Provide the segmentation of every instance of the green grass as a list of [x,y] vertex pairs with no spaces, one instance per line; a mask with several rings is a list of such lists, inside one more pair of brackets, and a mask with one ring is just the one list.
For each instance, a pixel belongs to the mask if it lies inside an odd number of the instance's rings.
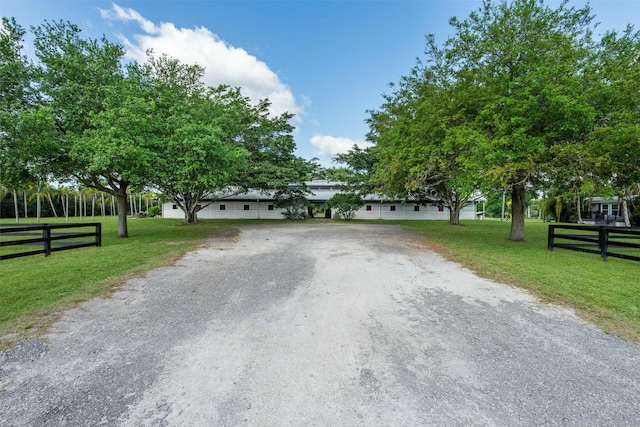
[[[605,264],[598,255],[559,249],[548,251],[546,247],[548,224],[532,220],[526,224],[526,242],[517,243],[508,241],[510,223],[491,220],[466,222],[463,226],[452,226],[440,221],[362,221],[377,224],[398,223],[424,239],[429,247],[485,277],[530,290],[544,301],[574,308],[578,314],[600,326],[605,331],[640,344],[640,262],[611,258]],[[130,239],[116,239],[116,219],[109,218],[103,221],[103,247],[77,249],[53,253],[49,258],[39,255],[0,261],[0,348],[5,348],[16,340],[39,334],[64,310],[83,300],[106,295],[122,282],[155,267],[168,264],[189,250],[202,244],[204,238],[235,235],[237,224],[260,222],[256,220],[226,220],[204,221],[198,225],[184,227],[179,220],[147,218],[129,220]]]
[[[640,262],[625,260],[609,257],[608,262],[603,262],[599,255],[561,249],[547,250],[548,224],[534,220],[526,222],[526,242],[512,242],[508,240],[510,223],[491,220],[466,222],[463,226],[449,226],[446,222],[430,221],[409,221],[399,222],[413,232],[424,237],[431,243],[431,247],[451,260],[458,262],[484,277],[530,290],[544,301],[571,307],[581,316],[595,323],[605,331],[640,344]],[[640,251],[633,251],[625,251],[640,257]]]
[[[237,232],[230,221],[209,221],[190,226],[181,225],[180,220],[167,220],[152,218],[130,219],[128,223],[130,239],[117,239],[117,222],[113,217],[101,221],[103,225],[103,246],[76,249],[52,253],[49,257],[38,255],[0,261],[0,338],[0,347],[6,347],[16,340],[41,333],[59,313],[79,302],[94,297],[108,294],[114,287],[128,278],[139,275],[152,268],[172,263],[175,258],[203,243],[203,239],[219,235],[231,235]],[[44,219],[40,222],[63,222],[59,220]],[[10,219],[2,223],[13,223]],[[29,218],[28,223],[36,222]],[[28,221],[23,219],[20,225]]]

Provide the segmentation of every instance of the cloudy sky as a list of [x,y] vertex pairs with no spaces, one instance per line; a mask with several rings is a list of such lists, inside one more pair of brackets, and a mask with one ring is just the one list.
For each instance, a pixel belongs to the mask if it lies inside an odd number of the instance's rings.
[[[164,53],[188,63],[197,63],[206,68],[206,84],[215,85],[223,83],[241,87],[245,95],[255,99],[270,99],[273,113],[294,112],[295,135],[299,156],[309,159],[317,156],[326,167],[334,154],[348,150],[353,144],[365,145],[367,110],[377,109],[383,101],[382,94],[389,91],[388,85],[408,73],[423,52],[425,34],[434,34],[440,43],[453,34],[447,20],[454,15],[461,19],[480,7],[481,0],[364,1],[352,0],[297,1],[141,0],[128,1],[75,0],[0,0],[0,14],[14,17],[24,27],[37,26],[45,20],[68,20],[80,26],[87,37],[105,37],[123,44],[130,58],[144,62],[146,49],[152,48],[156,53]],[[629,22],[640,29],[640,0],[592,0],[591,4],[601,32],[610,29],[622,30]],[[585,2],[577,0],[569,3],[580,7]],[[27,37],[27,55],[32,48]],[[554,6],[560,1],[548,1]]]

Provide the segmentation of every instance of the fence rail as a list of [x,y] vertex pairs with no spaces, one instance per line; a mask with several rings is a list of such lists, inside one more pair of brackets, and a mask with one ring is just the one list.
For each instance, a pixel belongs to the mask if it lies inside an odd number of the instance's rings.
[[[606,263],[608,257],[615,257],[629,260],[640,261],[640,256],[634,254],[637,253],[640,255],[640,229],[613,227],[604,225],[598,226],[564,225],[550,224],[548,234],[548,249],[560,248],[590,253],[599,254]],[[556,232],[558,230],[570,230],[570,234]],[[577,242],[581,243],[570,243],[566,241]],[[620,249],[626,250],[621,254]],[[560,244],[556,240],[561,240]]]
[[[53,252],[92,246],[96,246],[100,247],[102,244],[101,231],[101,223],[85,223],[83,224],[33,224],[18,226],[8,226],[4,224],[0,226],[0,248],[31,245],[41,246],[41,249],[4,254],[4,250],[0,255],[0,260],[10,259],[20,257],[41,254],[48,256]],[[57,233],[57,230],[80,228],[86,228],[93,227],[94,231],[68,232]],[[75,239],[85,238],[87,237],[93,238],[88,241],[78,241]],[[13,240],[3,240],[7,237],[13,237]]]

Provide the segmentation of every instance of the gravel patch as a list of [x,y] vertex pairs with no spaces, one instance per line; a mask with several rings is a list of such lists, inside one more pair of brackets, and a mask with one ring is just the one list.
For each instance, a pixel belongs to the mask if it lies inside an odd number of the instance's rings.
[[243,227],[239,240],[215,239],[172,265],[150,271],[145,277],[132,280],[108,298],[91,300],[67,312],[44,339],[24,341],[0,355],[0,426],[195,426],[228,425],[282,426],[461,425],[516,426],[640,426],[640,348],[602,332],[565,309],[541,303],[525,291],[483,279],[429,251],[401,229],[383,224],[281,223]]

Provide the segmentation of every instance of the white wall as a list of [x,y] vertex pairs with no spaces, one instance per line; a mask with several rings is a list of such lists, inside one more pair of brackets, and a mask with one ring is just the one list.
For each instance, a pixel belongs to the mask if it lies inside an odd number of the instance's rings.
[[[370,202],[356,212],[355,219],[386,219],[409,220],[449,220],[449,211],[444,207],[441,212],[438,205],[430,204],[426,206],[419,205],[419,211],[414,211],[414,203],[390,203]],[[226,200],[215,202],[205,206],[198,213],[198,218],[203,219],[245,218],[250,219],[283,219],[282,210],[274,206],[273,210],[268,210],[268,205],[273,205],[273,201],[249,201],[239,200],[235,201]],[[163,217],[183,219],[185,214],[178,208],[173,208],[174,204],[169,202],[163,205]],[[469,205],[461,211],[460,220],[476,220],[476,205]],[[221,205],[225,205],[225,210],[220,210]],[[244,209],[245,204],[249,206],[249,210]],[[366,210],[367,205],[371,206],[371,210]],[[395,211],[391,211],[391,206],[395,206]]]
[[[356,214],[356,219],[386,219],[409,220],[449,220],[449,210],[443,207],[441,211],[438,205],[429,204],[425,206],[421,205],[417,205],[419,210],[415,211],[416,204],[412,203],[388,203],[373,202],[365,204]],[[460,220],[476,220],[475,205],[469,205],[461,211]],[[395,206],[395,211],[390,210],[392,206]],[[367,206],[371,206],[371,210],[367,210]]]
[[[232,201],[227,200],[223,201],[218,201],[205,206],[197,213],[198,219],[222,219],[229,218],[235,219],[239,218],[254,219],[283,219],[282,210],[274,206],[272,211],[268,209],[269,205],[273,205],[273,202],[261,201],[262,202],[252,201]],[[163,218],[171,218],[184,219],[184,212],[178,208],[174,208],[175,204],[168,202],[163,205]],[[245,205],[249,205],[249,210],[244,209]],[[224,210],[219,209],[221,205],[225,206]]]

